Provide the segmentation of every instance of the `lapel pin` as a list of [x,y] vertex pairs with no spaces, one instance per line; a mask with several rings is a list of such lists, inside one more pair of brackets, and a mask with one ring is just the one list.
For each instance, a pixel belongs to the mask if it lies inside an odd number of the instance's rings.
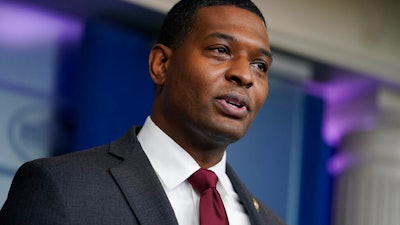
[[257,212],[259,212],[259,205],[258,201],[254,198],[253,199],[253,204]]

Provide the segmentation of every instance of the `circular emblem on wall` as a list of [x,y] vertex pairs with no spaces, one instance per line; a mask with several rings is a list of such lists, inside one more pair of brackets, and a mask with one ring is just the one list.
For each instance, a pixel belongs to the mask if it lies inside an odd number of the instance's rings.
[[20,108],[11,118],[8,125],[8,135],[11,146],[17,155],[24,161],[49,156],[51,151],[51,142],[53,135],[52,131],[55,123],[52,119],[50,106],[42,103],[37,103]]

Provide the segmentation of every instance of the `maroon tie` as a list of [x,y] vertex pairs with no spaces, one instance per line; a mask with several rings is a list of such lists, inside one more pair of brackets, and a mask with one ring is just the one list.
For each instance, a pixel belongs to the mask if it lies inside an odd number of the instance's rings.
[[229,225],[228,219],[225,210],[223,203],[219,194],[216,189],[216,185],[218,178],[212,171],[201,168],[190,176],[188,180],[196,192],[197,191],[200,195],[200,225]]

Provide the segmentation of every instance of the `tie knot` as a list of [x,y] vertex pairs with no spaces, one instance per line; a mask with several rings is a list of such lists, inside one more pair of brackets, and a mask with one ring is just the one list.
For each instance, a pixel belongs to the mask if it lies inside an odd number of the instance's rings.
[[215,173],[209,170],[201,168],[191,175],[188,179],[188,181],[197,192],[201,194],[202,193],[206,190],[210,188],[215,188],[218,178]]

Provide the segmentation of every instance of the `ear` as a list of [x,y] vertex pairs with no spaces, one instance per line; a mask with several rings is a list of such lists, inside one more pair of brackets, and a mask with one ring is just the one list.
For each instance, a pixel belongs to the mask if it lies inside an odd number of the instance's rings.
[[149,57],[149,69],[150,75],[153,81],[156,85],[162,85],[165,81],[168,68],[171,59],[172,53],[171,49],[164,45],[159,43],[155,45],[152,47]]

